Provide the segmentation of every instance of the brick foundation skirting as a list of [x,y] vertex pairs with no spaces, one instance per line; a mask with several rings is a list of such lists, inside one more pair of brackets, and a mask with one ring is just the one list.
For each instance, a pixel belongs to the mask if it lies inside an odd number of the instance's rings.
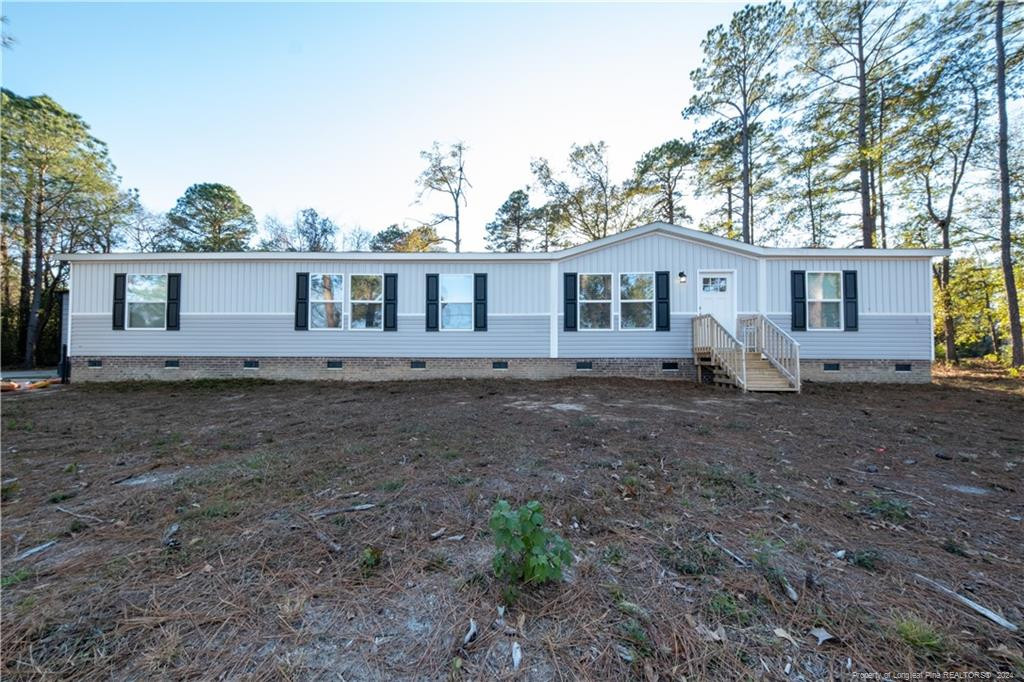
[[890,383],[930,383],[932,363],[926,360],[801,360],[801,377],[802,381],[821,382],[867,382]]
[[76,356],[71,358],[71,382],[83,382],[137,380],[177,380],[219,378],[242,378],[374,381],[452,378],[494,378],[553,379],[577,376],[613,376],[652,379],[684,379],[693,382],[697,375],[691,358],[556,358],[436,358],[224,357]]

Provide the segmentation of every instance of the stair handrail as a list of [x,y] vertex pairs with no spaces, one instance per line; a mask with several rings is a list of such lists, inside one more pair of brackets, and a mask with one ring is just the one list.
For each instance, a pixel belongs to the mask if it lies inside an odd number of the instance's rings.
[[702,350],[709,352],[715,362],[725,368],[743,391],[747,391],[746,352],[743,344],[710,314],[695,316],[693,328],[694,332],[693,347],[695,355]]
[[745,350],[761,353],[786,379],[799,393],[801,389],[800,362],[800,344],[780,327],[763,314],[739,316],[737,322],[743,336]]

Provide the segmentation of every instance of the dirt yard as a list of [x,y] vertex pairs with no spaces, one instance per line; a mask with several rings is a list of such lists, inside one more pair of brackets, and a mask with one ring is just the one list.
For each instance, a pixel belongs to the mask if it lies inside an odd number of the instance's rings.
[[[745,394],[681,383],[597,380],[550,382],[466,381],[369,384],[229,383],[66,387],[3,398],[2,670],[3,678],[172,679],[741,679],[851,679],[853,672],[978,671],[1024,675],[1024,640],[914,576],[925,576],[1024,626],[1024,382],[982,374],[951,373],[929,386],[808,386],[802,395]],[[488,514],[497,499],[541,502],[549,524],[571,543],[576,560],[563,583],[511,591],[492,575]],[[478,635],[463,644],[472,618]]]

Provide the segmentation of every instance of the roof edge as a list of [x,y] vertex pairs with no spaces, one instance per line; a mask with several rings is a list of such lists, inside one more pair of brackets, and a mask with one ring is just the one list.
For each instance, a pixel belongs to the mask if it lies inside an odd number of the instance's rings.
[[747,244],[694,229],[662,222],[653,222],[590,242],[558,251],[517,253],[485,252],[427,252],[407,253],[385,252],[270,252],[260,251],[226,252],[80,253],[58,254],[58,260],[71,262],[110,261],[206,260],[217,261],[248,260],[351,260],[355,261],[378,260],[413,261],[504,261],[549,262],[560,261],[654,233],[663,233],[674,237],[697,242],[750,257],[779,258],[929,258],[948,256],[953,252],[949,249],[888,249],[778,248]]

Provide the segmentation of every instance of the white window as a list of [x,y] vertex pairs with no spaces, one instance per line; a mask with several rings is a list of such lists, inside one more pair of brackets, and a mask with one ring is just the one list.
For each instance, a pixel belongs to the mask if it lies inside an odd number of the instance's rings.
[[620,273],[620,281],[619,304],[619,328],[623,330],[648,330],[654,328],[654,320],[655,286],[653,273]]
[[807,272],[806,277],[807,309],[807,323],[808,329],[826,330],[840,330],[842,326],[841,304],[842,298],[841,272]]
[[310,273],[309,307],[310,305],[309,323],[310,329],[343,329],[344,283],[344,276],[339,274]]
[[350,329],[363,329],[378,330],[382,329],[383,319],[383,275],[351,275],[349,296],[350,304]]
[[166,329],[167,300],[167,275],[158,275],[128,274],[126,280],[127,329]]
[[579,274],[578,279],[579,296],[578,303],[579,330],[610,330],[612,326],[612,274]]
[[702,278],[702,286],[703,292],[710,293],[727,293],[727,278],[719,276],[707,276]]
[[474,279],[472,274],[441,274],[439,278],[440,292],[440,330],[472,330],[474,321],[473,304],[473,289]]

